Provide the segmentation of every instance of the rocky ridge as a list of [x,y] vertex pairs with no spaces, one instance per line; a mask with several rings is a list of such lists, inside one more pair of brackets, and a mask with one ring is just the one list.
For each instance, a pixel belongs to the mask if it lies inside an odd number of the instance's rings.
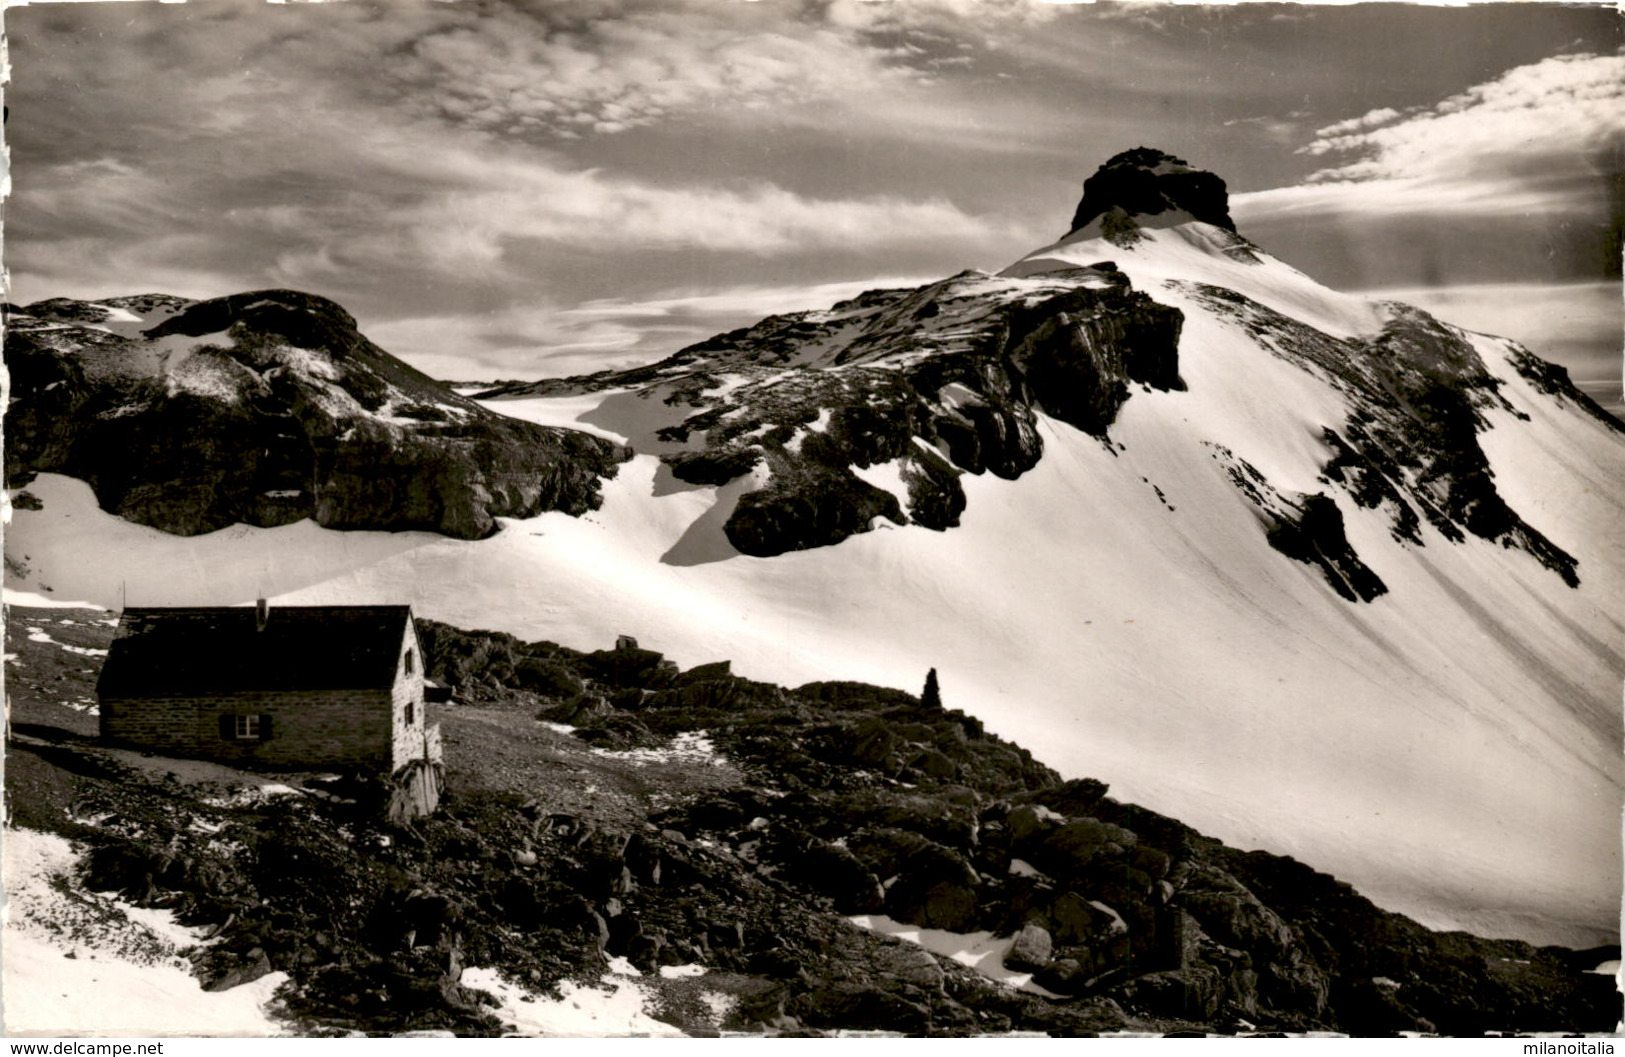
[[[605,403],[596,421],[632,431],[634,448],[657,452],[676,478],[693,484],[720,485],[743,478],[749,483],[723,529],[738,551],[760,557],[834,543],[870,528],[878,518],[942,531],[956,525],[966,503],[960,475],[987,472],[1013,480],[1036,464],[1043,450],[1035,419],[1040,411],[1108,442],[1110,426],[1135,389],[1179,389],[1177,346],[1182,314],[1135,291],[1108,260],[1035,279],[1000,279],[972,271],[914,290],[875,290],[823,311],[769,317],[751,328],[720,335],[648,367],[575,379],[501,385],[478,395],[500,409],[502,398],[624,388]],[[875,474],[901,479],[906,501],[874,483]]]
[[332,528],[434,531],[469,540],[493,534],[498,517],[529,517],[550,509],[576,514],[598,507],[600,477],[612,476],[627,452],[594,436],[514,421],[462,397],[368,342],[347,312],[328,300],[294,291],[270,290],[200,301],[155,294],[85,302],[57,299],[6,309],[6,362],[11,375],[11,404],[7,412],[6,477],[13,488],[49,471],[89,481],[102,507],[132,521],[188,536],[240,523],[268,527],[308,518]]
[[[1172,819],[1112,799],[1096,780],[1064,780],[963,713],[896,690],[836,681],[786,688],[736,677],[725,660],[684,670],[632,642],[593,653],[423,622],[427,671],[454,689],[454,703],[439,710],[448,752],[448,791],[437,816],[392,830],[369,807],[366,783],[287,778],[303,796],[204,795],[153,777],[159,764],[92,745],[81,709],[112,628],[95,613],[14,610],[7,671],[16,703],[7,790],[16,824],[64,834],[86,847],[80,885],[172,910],[213,937],[189,953],[203,984],[217,990],[283,970],[282,1014],[306,1033],[437,1031],[489,1035],[503,1030],[490,996],[464,983],[467,966],[492,966],[515,985],[543,995],[557,982],[597,980],[611,963],[640,969],[654,1014],[692,1034],[738,1031],[803,1034],[862,1028],[924,1034],[1339,1031],[1351,1033],[1611,1030],[1621,1011],[1611,978],[1583,971],[1618,951],[1577,952],[1426,930],[1293,859],[1229,848]],[[1002,947],[1002,983],[944,956],[878,934],[888,920]],[[661,967],[704,966],[704,974],[659,975]]]

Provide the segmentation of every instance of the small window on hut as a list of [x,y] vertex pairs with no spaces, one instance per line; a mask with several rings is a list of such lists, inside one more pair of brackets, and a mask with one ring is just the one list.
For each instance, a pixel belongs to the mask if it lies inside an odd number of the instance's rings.
[[408,700],[405,704],[405,711],[404,716],[406,725],[410,726],[413,725],[415,716],[415,702]]
[[404,668],[405,674],[410,675],[414,674],[415,670],[415,659],[413,650],[409,648],[405,653],[404,664]]
[[237,715],[223,715],[219,717],[220,735],[223,740],[238,741],[265,741],[271,737],[271,716],[264,714],[239,714]]

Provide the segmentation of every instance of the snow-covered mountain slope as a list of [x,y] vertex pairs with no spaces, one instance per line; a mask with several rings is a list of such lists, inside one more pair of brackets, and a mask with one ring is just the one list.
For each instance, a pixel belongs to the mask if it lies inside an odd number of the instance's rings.
[[6,359],[12,380],[6,426],[6,475],[13,485],[40,471],[70,474],[91,482],[103,507],[133,521],[188,535],[244,522],[268,527],[308,518],[339,528],[427,528],[470,539],[495,531],[494,516],[526,516],[550,508],[576,513],[596,506],[598,477],[612,474],[623,452],[578,432],[540,428],[493,414],[379,349],[358,332],[354,319],[331,301],[294,291],[272,290],[196,302],[160,294],[88,302],[55,299],[6,310]]
[[1080,230],[994,277],[971,272],[915,291],[879,291],[820,313],[774,318],[637,371],[510,390],[485,406],[532,423],[589,430],[639,452],[604,489],[603,508],[579,519],[547,512],[475,543],[420,533],[330,532],[308,522],[179,538],[106,515],[78,481],[42,475],[7,531],[8,576],[15,589],[105,605],[239,602],[265,590],[290,603],[410,601],[423,616],[590,648],[625,630],[686,666],[727,656],[744,675],[781,682],[848,677],[913,689],[934,665],[948,700],[1070,776],[1097,776],[1131,798],[1229,841],[1294,855],[1432,926],[1589,946],[1618,930],[1621,690],[1625,647],[1625,437],[1555,370],[1509,342],[1458,331],[1404,306],[1361,301],[1323,288],[1177,200],[1148,215],[1108,203]]
[[[1103,261],[1096,267],[1067,267],[1038,278],[1003,278],[970,271],[914,290],[876,290],[823,311],[771,317],[752,328],[719,336],[645,368],[575,380],[503,386],[483,396],[522,397],[594,389],[616,389],[584,422],[634,437],[636,450],[657,452],[677,481],[716,486],[747,477],[750,483],[722,524],[727,541],[740,552],[760,557],[835,543],[871,528],[877,518],[941,530],[955,526],[966,502],[960,479],[965,472],[1015,478],[1035,465],[1042,451],[1034,414],[1046,412],[1103,439],[1132,384],[1176,388],[1180,314],[1132,290],[1123,275]],[[888,464],[893,491],[879,486],[865,470]]]

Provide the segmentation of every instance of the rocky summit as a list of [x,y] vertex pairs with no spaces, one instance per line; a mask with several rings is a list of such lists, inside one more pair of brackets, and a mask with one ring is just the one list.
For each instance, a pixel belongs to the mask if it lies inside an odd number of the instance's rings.
[[1068,232],[1077,232],[1101,217],[1154,216],[1174,211],[1234,233],[1236,229],[1228,211],[1228,195],[1225,181],[1215,174],[1192,167],[1182,159],[1152,148],[1140,147],[1114,155],[1084,182],[1082,195]]
[[422,529],[473,540],[495,532],[497,517],[528,517],[549,509],[580,513],[599,505],[599,484],[628,453],[597,437],[514,421],[464,398],[367,341],[350,315],[327,299],[287,290],[270,290],[199,301],[152,294],[90,302],[55,299],[6,310],[6,359],[12,386],[6,425],[6,476],[13,488],[49,471],[89,481],[104,508],[137,523],[188,536],[240,523],[273,527],[306,518],[333,528]]

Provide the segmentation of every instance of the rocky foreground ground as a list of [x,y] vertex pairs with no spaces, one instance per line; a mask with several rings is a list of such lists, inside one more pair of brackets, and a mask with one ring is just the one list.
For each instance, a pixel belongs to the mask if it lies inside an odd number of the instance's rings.
[[[489,995],[465,985],[465,967],[488,967],[531,992],[600,979],[611,964],[643,970],[652,1016],[689,1033],[886,1030],[942,1036],[998,1032],[1393,1032],[1612,1031],[1621,1016],[1612,978],[1587,972],[1618,949],[1580,952],[1428,931],[1293,859],[1230,848],[1171,819],[1111,799],[1099,781],[1065,780],[964,713],[906,693],[855,683],[814,683],[793,690],[736,677],[725,661],[682,671],[653,651],[630,648],[590,653],[420,622],[430,674],[456,691],[436,717],[445,732],[449,786],[439,813],[403,829],[382,824],[367,783],[299,778],[288,795],[207,795],[95,740],[94,679],[113,629],[104,612],[11,609],[6,677],[13,723],[6,778],[12,823],[81,842],[83,888],[171,910],[212,937],[190,955],[202,986],[215,990],[285,971],[278,1008],[304,1033],[506,1030]],[[974,967],[874,931],[902,926],[994,953]],[[660,967],[704,966],[705,975],[659,974]]]

